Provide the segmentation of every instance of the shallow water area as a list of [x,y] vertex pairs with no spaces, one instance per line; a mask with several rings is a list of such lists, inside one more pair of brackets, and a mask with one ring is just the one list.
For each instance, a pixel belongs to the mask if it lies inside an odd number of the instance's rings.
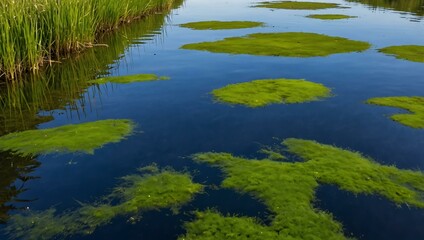
[[[210,208],[225,215],[249,217],[257,217],[262,224],[269,226],[272,215],[262,201],[250,195],[218,187],[225,178],[221,171],[208,165],[194,162],[189,156],[204,152],[227,152],[250,159],[265,157],[259,151],[276,147],[286,138],[308,139],[360,153],[373,159],[381,165],[395,165],[398,169],[424,170],[424,130],[412,128],[389,119],[391,115],[409,113],[401,109],[365,104],[368,99],[379,97],[404,96],[424,96],[424,63],[401,60],[378,51],[389,46],[424,45],[424,22],[417,9],[373,7],[363,3],[339,0],[313,1],[335,3],[347,8],[334,8],[318,10],[294,10],[259,8],[251,7],[260,1],[247,2],[242,0],[226,1],[188,0],[168,14],[156,15],[133,23],[105,36],[102,42],[110,47],[98,47],[44,71],[26,84],[7,88],[3,83],[0,88],[0,135],[34,129],[42,129],[109,119],[129,119],[137,125],[134,132],[122,141],[106,145],[89,154],[83,152],[26,156],[20,156],[10,151],[0,152],[0,220],[6,222],[9,216],[24,213],[28,207],[31,211],[45,211],[53,207],[59,215],[82,206],[77,202],[92,203],[109,194],[120,182],[119,177],[136,174],[139,167],[156,163],[161,170],[168,165],[178,172],[190,173],[193,182],[205,185],[204,192],[197,195],[175,212],[169,209],[146,211],[140,216],[136,214],[122,215],[99,227],[89,235],[74,235],[69,239],[151,239],[159,240],[176,239],[185,235],[184,222],[195,221],[194,211],[205,212]],[[424,209],[399,206],[379,196],[350,194],[332,186],[323,186],[318,189],[313,206],[332,214],[337,222],[342,224],[345,235],[361,239],[423,239]],[[202,42],[210,42],[257,33],[276,33],[297,32],[322,34],[370,43],[371,47],[363,52],[350,52],[310,58],[239,55],[180,49],[183,45]],[[280,79],[302,79],[321,84],[331,89],[332,96],[318,101],[296,104],[273,104],[258,108],[217,103],[210,92],[231,84],[248,82],[257,79]],[[264,22],[262,27],[211,31],[182,28],[179,24],[203,21],[243,21]],[[122,84],[108,81],[101,84],[93,84],[88,81],[104,77],[134,76],[138,74],[152,74],[170,77],[170,81],[147,81]],[[312,14],[340,14],[357,17],[336,21],[323,21],[305,17]],[[6,235],[0,232],[0,239],[7,239]],[[0,230],[6,227],[8,223],[0,225]]]

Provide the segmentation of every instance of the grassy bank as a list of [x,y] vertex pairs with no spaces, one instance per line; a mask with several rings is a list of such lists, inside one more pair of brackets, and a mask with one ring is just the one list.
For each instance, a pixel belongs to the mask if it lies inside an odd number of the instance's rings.
[[5,76],[10,79],[16,79],[21,73],[29,71],[36,71],[42,66],[62,59],[71,53],[78,52],[95,45],[97,37],[102,33],[116,28],[121,24],[160,10],[170,8],[174,0],[123,0],[119,1],[111,0],[11,0],[0,0],[0,76]]

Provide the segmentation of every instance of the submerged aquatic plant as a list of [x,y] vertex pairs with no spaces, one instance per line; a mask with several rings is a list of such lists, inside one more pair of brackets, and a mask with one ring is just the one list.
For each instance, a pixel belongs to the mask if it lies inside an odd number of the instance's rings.
[[253,6],[256,7],[266,8],[279,9],[300,10],[314,10],[332,8],[336,8],[340,7],[340,5],[335,3],[315,2],[289,1],[266,1],[264,2],[260,2],[256,5]]
[[391,115],[391,119],[400,123],[407,126],[415,128],[424,128],[424,97],[415,96],[413,97],[408,97],[403,96],[399,97],[390,97],[374,98],[367,100],[367,104],[374,104],[376,105],[392,107],[404,109],[412,113],[400,114]]
[[318,99],[330,96],[331,90],[324,86],[324,85],[304,80],[294,79],[265,79],[263,80],[256,80],[249,82],[235,84],[231,84],[225,87],[213,91],[212,93],[218,101],[233,104],[240,104],[252,107],[260,107],[274,103],[283,103],[287,104],[308,102],[318,100]]
[[124,182],[120,186],[116,187],[112,193],[104,198],[110,201],[91,204],[82,204],[81,208],[75,210],[57,214],[55,209],[49,209],[45,211],[32,212],[32,211],[22,214],[13,215],[10,219],[9,224],[6,228],[6,233],[14,239],[51,239],[57,237],[64,237],[79,234],[91,234],[97,228],[110,222],[113,218],[123,215],[138,214],[141,212],[151,210],[157,210],[165,208],[178,208],[192,199],[194,195],[204,190],[201,184],[193,183],[189,174],[185,173],[179,173],[169,169],[150,174],[137,175],[130,175],[123,178]]
[[135,75],[121,76],[105,77],[92,80],[88,81],[88,83],[102,84],[107,83],[116,83],[125,84],[137,82],[143,82],[161,80],[168,80],[171,78],[163,76],[160,77],[154,74],[137,74]]
[[341,189],[357,194],[378,194],[398,204],[406,204],[417,207],[424,208],[424,175],[421,171],[401,170],[395,167],[381,165],[357,153],[307,140],[297,139],[287,139],[283,143],[291,154],[298,156],[305,161],[287,162],[278,162],[267,159],[259,160],[236,157],[228,153],[202,153],[194,155],[194,160],[201,163],[206,163],[221,168],[225,175],[222,187],[231,188],[243,193],[251,194],[265,204],[273,214],[271,225],[266,225],[253,218],[248,217],[224,216],[214,211],[198,212],[196,220],[186,224],[187,233],[179,239],[188,240],[221,239],[346,239],[341,223],[337,222],[330,213],[318,209],[313,206],[316,188],[321,184],[329,184],[336,185]]
[[212,42],[205,42],[183,45],[181,49],[209,51],[217,53],[246,54],[268,56],[306,57],[310,57],[327,56],[333,54],[339,53],[358,52],[367,50],[371,45],[365,42],[350,40],[345,38],[328,36],[323,34],[296,32],[286,32],[284,33],[256,33],[241,37],[233,37],[218,41]]
[[393,46],[380,49],[378,50],[381,52],[386,54],[395,56],[396,58],[401,59],[417,62],[423,62],[424,64],[424,46],[416,45],[405,45],[401,46]]
[[79,224],[72,218],[72,214],[68,215],[59,216],[55,215],[56,211],[55,209],[50,209],[40,212],[30,212],[24,215],[17,214],[10,217],[9,224],[5,229],[5,231],[11,239],[25,239],[29,240],[44,239],[51,239],[55,236],[62,233],[69,234],[69,232],[74,230],[78,228]]
[[202,21],[200,22],[193,22],[182,24],[179,25],[179,26],[196,30],[216,30],[231,29],[235,29],[250,28],[259,27],[264,25],[265,24],[261,22],[245,21]]
[[45,154],[59,152],[80,152],[93,153],[95,149],[99,148],[108,143],[115,143],[120,141],[132,133],[135,125],[131,120],[123,119],[112,119],[78,124],[74,124],[48,129],[30,130],[21,132],[13,133],[0,137],[0,150],[7,151],[5,150],[13,151],[23,156],[30,155]]
[[356,18],[356,16],[352,16],[340,14],[312,14],[307,16],[307,17],[310,18],[325,20],[338,20],[343,19]]

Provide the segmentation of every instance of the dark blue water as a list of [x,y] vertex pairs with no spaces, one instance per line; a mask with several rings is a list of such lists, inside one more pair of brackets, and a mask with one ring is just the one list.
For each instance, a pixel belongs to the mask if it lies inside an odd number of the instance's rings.
[[[141,73],[153,73],[163,76],[170,76],[171,80],[124,85],[110,84],[87,90],[83,95],[85,104],[39,113],[53,116],[54,120],[37,126],[43,128],[113,118],[126,118],[134,120],[138,125],[136,134],[117,144],[110,144],[96,151],[94,155],[76,154],[39,156],[37,160],[42,164],[30,175],[40,177],[25,183],[27,190],[20,194],[19,198],[35,200],[27,203],[13,203],[18,206],[42,211],[56,205],[59,211],[78,207],[76,201],[91,202],[108,193],[118,182],[119,177],[134,173],[138,167],[156,163],[160,166],[171,166],[177,170],[187,169],[194,173],[194,180],[203,183],[219,185],[223,175],[219,170],[193,163],[188,156],[195,153],[209,151],[223,151],[254,158],[262,145],[271,145],[290,137],[309,139],[361,152],[381,163],[405,169],[424,169],[424,130],[413,129],[391,121],[388,116],[401,110],[363,104],[368,98],[383,96],[424,96],[424,64],[405,61],[378,53],[377,48],[393,45],[412,44],[424,45],[424,21],[414,21],[397,12],[372,10],[363,5],[334,0],[328,2],[340,2],[352,8],[321,10],[316,13],[338,13],[358,16],[358,18],[338,21],[327,21],[305,18],[312,11],[296,11],[249,8],[251,2],[238,0],[226,1],[187,0],[181,9],[174,10],[162,34],[143,45],[132,45],[119,60],[110,65],[112,75],[125,75]],[[336,219],[343,223],[347,233],[361,239],[424,239],[424,209],[399,208],[386,200],[376,197],[354,196],[331,187],[324,187],[318,191],[318,206],[333,213]],[[184,44],[202,41],[208,41],[258,32],[284,32],[288,31],[314,32],[370,42],[373,47],[362,53],[338,54],[327,57],[303,58],[266,57],[219,54],[178,49]],[[228,190],[207,189],[207,194],[198,196],[175,216],[168,211],[143,213],[143,220],[133,225],[126,223],[126,218],[119,218],[83,239],[174,239],[183,232],[182,223],[192,219],[191,211],[213,207],[223,212],[258,217],[267,222],[267,210],[261,203],[250,197]],[[301,78],[321,83],[333,89],[334,97],[313,103],[289,105],[273,105],[256,109],[215,103],[210,93],[214,89],[230,84],[265,78]],[[223,31],[196,31],[180,28],[176,24],[203,20],[248,20],[265,22],[267,27],[250,29]]]

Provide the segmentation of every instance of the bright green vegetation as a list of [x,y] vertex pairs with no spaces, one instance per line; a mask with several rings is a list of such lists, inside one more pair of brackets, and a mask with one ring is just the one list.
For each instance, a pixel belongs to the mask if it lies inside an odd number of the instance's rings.
[[424,16],[424,0],[349,0],[347,1],[353,2],[357,2],[371,6],[373,9],[376,8],[384,8],[413,13],[419,16]]
[[397,58],[399,59],[403,59],[416,62],[423,62],[424,64],[424,46],[414,45],[404,45],[402,46],[393,46],[384,48],[379,50],[381,52],[386,54],[393,55]]
[[256,80],[249,82],[227,85],[229,86],[214,90],[212,93],[217,101],[233,104],[241,104],[250,107],[260,107],[275,103],[283,103],[287,104],[300,103],[318,100],[319,98],[330,97],[331,90],[321,84],[311,82],[303,80],[289,79],[266,79],[264,80]]
[[284,33],[258,33],[240,37],[234,37],[214,42],[205,42],[183,45],[182,49],[199,50],[219,53],[242,54],[246,54],[268,56],[307,57],[327,56],[338,53],[357,52],[367,50],[371,45],[365,42],[351,40],[339,37],[334,37],[313,33],[290,32]]
[[120,119],[118,120],[104,120],[72,125],[74,124],[49,129],[31,130],[21,132],[13,133],[0,137],[0,150],[6,151],[7,150],[15,152],[21,155],[30,155],[45,154],[59,152],[80,152],[93,153],[95,149],[99,148],[108,143],[115,143],[120,141],[133,132],[134,124],[131,120]]
[[269,148],[264,148],[259,151],[259,153],[261,153],[267,155],[267,159],[275,161],[282,161],[288,159],[283,154],[273,149]]
[[142,82],[150,81],[163,80],[169,80],[169,78],[164,76],[160,77],[154,74],[135,74],[137,75],[121,76],[117,76],[100,78],[93,80],[87,81],[90,83],[102,84],[110,82],[112,83],[129,84],[127,83]]
[[14,239],[55,239],[60,236],[64,237],[77,234],[91,234],[97,228],[108,223],[114,218],[118,216],[137,215],[144,211],[155,210],[166,208],[176,209],[188,202],[192,199],[194,195],[203,191],[203,186],[197,183],[193,183],[189,174],[178,173],[172,170],[166,170],[162,171],[158,170],[156,173],[140,175],[141,174],[130,175],[123,178],[123,183],[114,189],[111,194],[102,198],[109,200],[89,205],[91,204],[82,204],[81,208],[60,214],[56,214],[54,209],[49,209],[45,211],[35,212],[29,212],[23,215],[13,215],[10,219],[6,232]]
[[392,107],[399,108],[407,110],[412,113],[398,114],[391,116],[391,119],[400,123],[407,126],[415,128],[424,128],[424,97],[413,96],[415,97],[390,97],[374,98],[367,100],[367,103],[376,105]]
[[313,15],[309,15],[306,17],[311,18],[325,20],[338,20],[343,19],[356,18],[355,16],[351,16],[339,14],[311,14]]
[[21,0],[0,0],[0,35],[0,75],[6,74],[10,78],[15,78],[24,71],[35,71],[51,60],[60,60],[72,52],[77,52],[95,46],[97,39],[103,32],[115,29],[122,24],[162,9],[168,9],[173,4],[173,0],[124,0],[120,1],[110,0],[33,0],[29,1]]
[[[179,240],[211,240],[215,239],[226,240],[264,240],[287,239],[281,236],[275,231],[269,227],[262,224],[255,218],[239,216],[225,216],[213,210],[207,210],[203,212],[197,212],[195,213],[197,220],[193,222],[186,223],[185,226],[187,231],[186,235],[179,238]],[[307,239],[306,237],[304,238],[297,238],[300,239]]]
[[203,21],[199,22],[193,22],[182,24],[179,25],[179,26],[196,30],[216,30],[231,29],[235,29],[250,28],[259,27],[265,25],[261,22],[245,21]]
[[273,214],[271,225],[262,224],[259,220],[249,217],[223,216],[218,213],[210,211],[197,213],[198,218],[194,221],[186,224],[187,231],[186,236],[179,238],[187,240],[222,239],[346,239],[343,233],[342,225],[333,218],[331,214],[320,210],[314,207],[315,191],[320,184],[337,185],[340,189],[357,194],[378,194],[400,205],[405,204],[417,207],[424,208],[424,176],[422,172],[398,169],[393,166],[383,166],[357,152],[353,152],[307,140],[297,139],[287,139],[283,143],[289,153],[294,155],[295,159],[300,158],[304,161],[284,162],[278,162],[267,159],[259,160],[236,157],[228,153],[202,153],[194,155],[194,160],[200,163],[206,163],[221,168],[226,175],[221,187],[234,189],[242,193],[248,193],[264,203]]
[[337,8],[341,5],[335,3],[313,2],[282,1],[268,1],[264,2],[261,2],[254,6],[255,7],[278,9],[300,10],[314,10],[332,8]]

